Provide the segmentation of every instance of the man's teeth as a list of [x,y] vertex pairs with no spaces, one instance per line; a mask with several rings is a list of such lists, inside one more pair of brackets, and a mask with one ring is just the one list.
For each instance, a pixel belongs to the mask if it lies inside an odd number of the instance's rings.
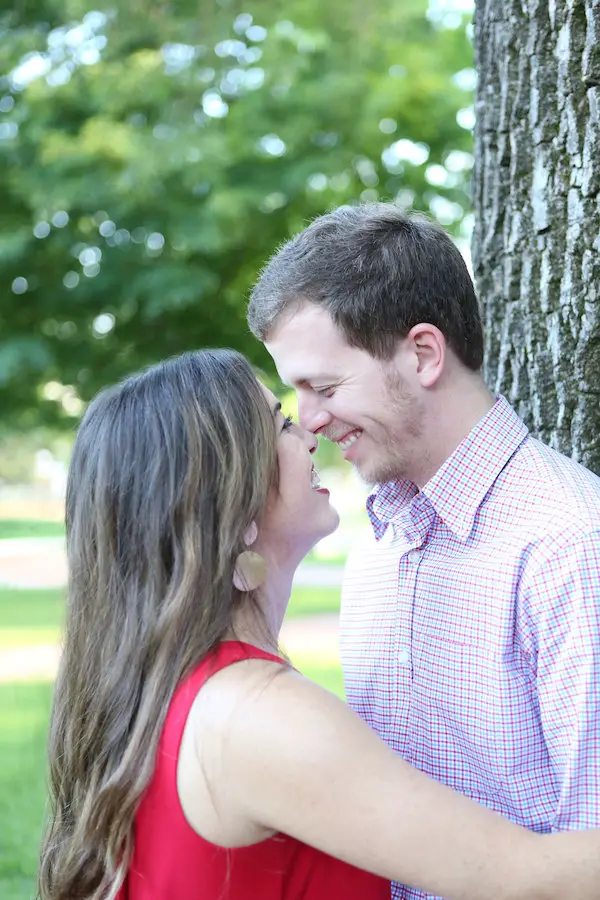
[[358,438],[362,432],[356,431],[344,440],[338,442],[338,445],[343,452],[347,450]]

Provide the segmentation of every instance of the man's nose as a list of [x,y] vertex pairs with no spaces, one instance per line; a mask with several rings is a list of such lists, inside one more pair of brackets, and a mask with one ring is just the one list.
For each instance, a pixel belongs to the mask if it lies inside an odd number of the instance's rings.
[[323,409],[318,398],[315,396],[300,394],[298,397],[298,412],[299,422],[302,427],[314,434],[318,434],[321,430],[329,425],[333,418],[327,410]]

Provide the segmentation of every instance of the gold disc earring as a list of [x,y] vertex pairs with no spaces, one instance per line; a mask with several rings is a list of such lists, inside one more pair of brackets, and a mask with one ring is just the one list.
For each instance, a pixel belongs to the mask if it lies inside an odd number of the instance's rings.
[[245,550],[238,556],[233,576],[233,582],[236,588],[243,592],[249,592],[257,589],[265,580],[267,572],[267,564],[265,559],[259,554],[250,550]]

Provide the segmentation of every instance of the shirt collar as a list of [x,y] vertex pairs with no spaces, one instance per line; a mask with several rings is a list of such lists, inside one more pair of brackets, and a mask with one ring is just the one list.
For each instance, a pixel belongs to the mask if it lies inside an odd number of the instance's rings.
[[[420,492],[421,500],[426,499],[451,531],[463,542],[471,533],[479,506],[510,458],[528,435],[528,429],[503,396],[499,397],[492,408],[477,424]],[[418,487],[410,481],[392,481],[377,486],[367,501],[367,511],[377,540],[381,539],[390,523],[395,524],[400,521],[419,493]]]
[[367,499],[366,504],[367,512],[373,528],[377,542],[384,536],[389,524],[398,521],[413,499],[418,493],[418,487],[412,482],[405,480],[396,480],[377,485],[374,491]]

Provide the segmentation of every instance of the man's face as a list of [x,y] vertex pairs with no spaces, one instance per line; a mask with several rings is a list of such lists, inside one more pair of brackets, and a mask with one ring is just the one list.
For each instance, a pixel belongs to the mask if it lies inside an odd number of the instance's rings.
[[312,304],[307,304],[273,328],[265,343],[276,364],[280,377],[297,391],[300,423],[303,427],[338,444],[344,456],[368,483],[384,482],[396,478],[413,479],[414,464],[422,454],[422,402],[412,374],[411,356],[401,340],[391,360],[381,361],[359,348],[351,347],[325,310]]

